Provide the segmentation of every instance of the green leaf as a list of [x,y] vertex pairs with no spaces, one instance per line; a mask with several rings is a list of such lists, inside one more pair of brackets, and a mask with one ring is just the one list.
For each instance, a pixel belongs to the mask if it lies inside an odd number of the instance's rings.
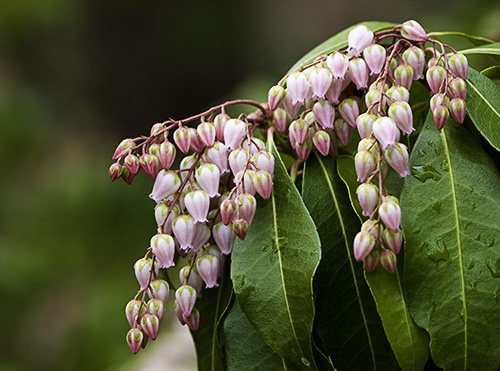
[[482,75],[487,77],[493,80],[498,79],[500,79],[500,66],[493,66],[486,68],[483,70],[481,72]]
[[224,320],[224,334],[226,341],[226,351],[227,367],[228,371],[267,371],[286,370],[285,366],[281,357],[272,350],[263,340],[242,311],[237,301],[235,299]]
[[[388,273],[379,266],[375,271],[370,273],[365,271],[365,277],[377,306],[377,310],[382,320],[385,333],[401,368],[405,370],[422,370],[426,363],[429,355],[429,337],[425,331],[416,326],[409,313],[403,292],[401,279],[399,271],[392,275]],[[359,184],[356,179],[357,178],[354,168],[354,158],[350,156],[340,156],[338,160],[338,173],[349,189],[351,203],[355,205],[358,216],[362,215],[356,193],[356,189]],[[395,178],[400,179],[396,172],[391,171],[391,176],[395,174]],[[391,195],[400,194],[389,189]],[[403,264],[400,253],[399,267]],[[397,184],[394,179],[393,183]]]
[[255,217],[245,241],[236,241],[232,254],[231,275],[235,291],[242,309],[264,341],[290,365],[295,369],[316,369],[312,352],[311,337],[314,315],[314,306],[312,288],[312,279],[320,259],[321,249],[315,226],[304,205],[299,193],[289,177],[271,138],[269,138],[268,146],[275,159],[274,183],[271,199],[259,201]]
[[459,52],[465,55],[474,54],[481,54],[496,55],[500,55],[500,43],[496,43],[490,44],[467,49],[461,50]]
[[398,365],[388,343],[372,297],[363,275],[363,264],[354,260],[352,249],[352,243],[360,228],[360,221],[351,206],[346,188],[337,174],[335,159],[320,157],[315,151],[306,162],[303,178],[303,199],[317,227],[322,246],[323,256],[315,277],[316,295],[316,314],[315,329],[322,341],[322,348],[331,358],[335,366],[340,370],[397,370]]
[[472,35],[467,34],[462,32],[431,32],[433,33],[429,34],[430,37],[455,36],[463,38],[469,41],[475,45],[479,46],[487,44],[491,44],[495,42],[491,40],[483,37]]
[[500,86],[475,70],[469,67],[468,79],[467,77],[468,93],[466,104],[468,113],[474,124],[479,131],[493,147],[500,151]]
[[497,193],[500,188],[500,175],[495,166],[477,142],[473,140],[465,128],[450,120],[440,132],[436,128],[430,114],[410,157],[411,176],[406,177],[401,199],[402,221],[406,241],[404,272],[408,307],[416,323],[431,334],[431,354],[436,365],[449,370],[497,370],[500,366],[500,200]]
[[357,26],[364,25],[374,32],[378,32],[384,30],[389,29],[395,26],[395,24],[386,22],[369,21],[367,22],[363,22],[352,26],[338,33],[317,46],[300,59],[292,66],[288,72],[289,73],[296,71],[299,67],[308,65],[314,61],[319,56],[327,54],[344,48],[348,46],[347,38],[350,31]]
[[206,289],[202,290],[202,297],[197,300],[196,307],[199,311],[200,315],[200,321],[198,330],[191,333],[196,347],[198,368],[199,371],[203,371],[208,370],[213,371],[226,370],[225,362],[219,338],[219,323],[231,300],[232,294],[232,286],[230,278],[229,262],[226,262],[223,277],[218,288]]

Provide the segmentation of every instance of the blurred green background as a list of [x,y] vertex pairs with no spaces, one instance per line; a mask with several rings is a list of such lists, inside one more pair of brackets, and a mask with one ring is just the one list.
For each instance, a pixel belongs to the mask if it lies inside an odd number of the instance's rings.
[[[0,216],[0,370],[187,370],[195,368],[193,348],[186,331],[179,332],[173,325],[163,324],[158,340],[136,356],[132,355],[124,341],[128,328],[123,309],[138,288],[132,269],[134,262],[143,255],[155,230],[153,203],[148,197],[152,184],[142,173],[131,187],[121,181],[111,183],[107,174],[113,152],[121,139],[149,133],[150,125],[171,117],[179,119],[194,114],[230,98],[266,99],[267,91],[297,59],[328,37],[352,24],[367,20],[403,21],[414,18],[430,31],[459,30],[500,40],[500,6],[497,1],[475,0],[442,1],[398,1],[389,6],[371,1],[309,1],[287,0],[220,1],[194,0],[190,1],[12,0],[3,0],[0,6]],[[165,317],[174,316],[170,307]]]

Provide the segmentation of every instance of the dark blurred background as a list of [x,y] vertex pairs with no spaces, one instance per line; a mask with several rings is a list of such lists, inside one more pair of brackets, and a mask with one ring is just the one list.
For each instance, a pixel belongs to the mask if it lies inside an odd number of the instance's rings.
[[[155,230],[153,203],[148,197],[152,184],[142,173],[130,187],[121,181],[111,183],[107,174],[113,152],[121,139],[149,133],[150,125],[171,117],[178,119],[189,116],[231,98],[266,99],[268,88],[281,78],[295,61],[319,43],[350,25],[365,20],[381,20],[399,23],[414,18],[430,31],[459,30],[500,40],[500,4],[492,0],[418,1],[401,0],[388,6],[370,1],[300,1],[296,0],[210,1],[125,0],[119,1],[85,0],[4,0],[0,5],[0,244],[0,370],[194,370],[193,349],[186,331],[179,332],[174,325],[164,324],[158,340],[136,356],[131,355],[124,338],[128,328],[123,307],[135,294],[137,285],[132,268],[135,261],[143,255]],[[170,307],[165,316],[174,316]]]

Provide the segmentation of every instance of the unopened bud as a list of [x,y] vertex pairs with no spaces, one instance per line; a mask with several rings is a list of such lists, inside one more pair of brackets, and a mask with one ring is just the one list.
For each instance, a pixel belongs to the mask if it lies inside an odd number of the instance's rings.
[[385,48],[378,44],[371,44],[364,49],[363,54],[364,59],[370,70],[370,75],[375,75],[380,73],[386,62],[386,52]]
[[385,228],[382,234],[382,237],[385,244],[387,248],[394,252],[396,254],[398,254],[400,250],[402,243],[402,233],[400,228],[397,232],[395,232],[387,228]]
[[159,268],[167,268],[175,265],[174,261],[175,253],[175,241],[170,235],[166,234],[158,234],[153,236],[150,243],[151,245],[152,251],[155,255],[159,264]]
[[335,121],[334,128],[335,133],[337,137],[340,141],[345,148],[349,145],[352,135],[353,129],[344,119],[340,118]]
[[199,311],[195,308],[194,308],[189,316],[184,316],[183,314],[183,322],[188,325],[191,331],[195,331],[198,329],[200,318]]
[[127,320],[131,328],[132,327],[133,328],[136,321],[137,317],[140,313],[140,308],[142,309],[141,312],[143,312],[145,308],[141,308],[141,302],[142,301],[133,299],[134,300],[129,301],[127,305],[126,304],[125,312]]
[[354,58],[349,61],[349,74],[353,82],[355,83],[358,90],[362,89],[367,88],[368,84],[369,69],[364,59],[360,58]]
[[364,150],[357,153],[355,157],[355,165],[358,182],[365,182],[376,167],[376,158],[370,151]]
[[187,154],[191,145],[192,133],[187,127],[179,127],[174,133],[174,140],[178,148],[185,154]]
[[323,131],[324,130],[319,130],[314,134],[313,139],[313,143],[315,147],[323,156],[327,156],[329,152],[330,148],[330,137],[327,132]]
[[268,93],[268,99],[269,109],[272,111],[276,110],[282,103],[286,95],[286,91],[283,87],[279,85],[272,86]]
[[197,130],[197,134],[198,134],[201,141],[205,146],[210,147],[214,144],[216,135],[216,132],[214,127],[211,123],[205,122],[203,122],[198,125]]
[[401,35],[405,38],[409,40],[420,42],[427,41],[428,37],[425,31],[421,25],[417,22],[413,20],[404,22],[401,26]]
[[215,224],[212,230],[213,236],[216,243],[219,248],[224,255],[228,255],[232,250],[236,236],[234,232],[231,224],[226,226],[221,222],[216,224]]
[[373,272],[376,268],[379,262],[380,256],[378,249],[373,249],[363,260],[363,262],[365,267],[368,272]]
[[317,121],[323,129],[329,129],[333,128],[333,125],[335,117],[335,111],[332,105],[327,101],[323,100],[315,103],[313,107],[314,116]]
[[167,303],[169,295],[169,287],[168,283],[164,280],[160,279],[156,279],[151,282],[149,287],[150,291],[150,297],[151,299],[155,298],[160,299],[163,303]]
[[110,166],[109,170],[109,174],[111,181],[114,181],[120,177],[122,173],[122,165],[121,165],[118,163],[114,163]]
[[141,319],[141,326],[146,335],[153,340],[155,340],[157,336],[159,328],[159,320],[157,316],[153,314],[145,314]]
[[451,70],[456,76],[461,78],[464,80],[468,79],[467,78],[468,72],[468,61],[466,57],[461,53],[455,53],[449,57],[449,66]]
[[407,148],[404,144],[396,143],[393,148],[385,151],[384,156],[391,167],[398,173],[400,177],[405,177],[410,174],[409,167],[409,157]]
[[326,93],[330,87],[332,82],[333,78],[331,71],[327,68],[321,67],[313,67],[310,74],[309,79],[313,98],[318,99],[324,99]]
[[447,107],[443,106],[437,106],[432,112],[434,120],[436,124],[436,127],[440,130],[444,127],[449,117],[449,111]]
[[219,276],[220,263],[218,258],[208,254],[206,254],[198,258],[196,262],[196,266],[198,271],[198,273],[205,283],[207,288],[210,288],[219,286],[217,283],[218,274]]
[[340,114],[345,121],[354,128],[356,128],[356,120],[359,115],[359,106],[356,100],[352,98],[344,99],[339,105],[338,108]]
[[272,190],[272,182],[271,175],[267,171],[263,170],[256,171],[253,179],[253,183],[256,191],[259,195],[265,199],[267,199],[270,197]]
[[239,239],[244,240],[247,234],[248,230],[248,224],[246,220],[242,219],[237,219],[233,224],[233,230],[235,234]]
[[285,110],[281,108],[277,108],[273,113],[273,124],[278,131],[282,133],[286,132],[287,128],[287,115]]
[[219,187],[220,177],[220,170],[216,165],[208,163],[203,163],[196,171],[195,176],[196,180],[201,187],[207,194],[210,197],[214,197],[220,195],[218,191]]
[[392,118],[388,117],[383,117],[376,119],[373,125],[373,133],[375,137],[381,145],[383,150],[387,150],[391,146],[393,146],[398,137],[399,132],[395,122]]
[[140,349],[143,342],[144,335],[143,335],[142,331],[137,328],[131,328],[133,329],[129,330],[126,336],[126,340],[129,347],[134,354],[137,354]]
[[128,154],[135,145],[134,141],[132,139],[128,138],[123,140],[122,140],[116,149],[112,158],[114,160],[116,160]]
[[357,234],[354,240],[354,256],[357,261],[363,260],[371,252],[375,245],[376,240],[370,232],[362,231]]
[[426,79],[432,92],[436,94],[440,92],[445,80],[446,80],[447,76],[446,72],[444,68],[438,65],[434,65],[429,68],[426,73]]
[[401,219],[401,210],[399,204],[389,197],[385,197],[385,199],[382,203],[379,208],[379,214],[382,220],[389,229],[395,232],[399,230]]
[[147,306],[149,312],[157,317],[160,323],[162,321],[163,315],[165,311],[165,304],[162,300],[158,299],[153,299],[149,300],[146,306]]
[[347,56],[337,51],[337,52],[331,54],[327,57],[326,62],[328,67],[332,73],[334,79],[338,79],[343,80],[348,68],[349,60]]
[[380,263],[384,269],[388,272],[392,274],[395,273],[397,264],[397,259],[395,253],[390,250],[384,250],[380,255]]
[[308,78],[304,72],[295,72],[290,74],[287,80],[287,95],[290,95],[293,105],[299,103],[303,104],[305,100],[310,97],[310,88]]
[[465,101],[459,98],[455,98],[450,101],[449,108],[450,112],[452,116],[457,122],[461,124],[464,122],[466,114],[466,110]]
[[221,204],[220,208],[222,220],[225,226],[231,223],[235,217],[237,212],[237,206],[236,202],[230,199],[225,199]]
[[405,64],[401,64],[395,69],[394,74],[394,78],[396,82],[396,84],[405,87],[409,91],[414,78],[414,74],[413,69],[410,65]]
[[374,184],[368,183],[363,183],[358,187],[356,192],[358,197],[359,202],[363,210],[363,216],[371,216],[378,202],[378,188]]
[[348,46],[347,51],[350,56],[358,57],[363,51],[366,47],[372,43],[374,36],[373,32],[363,25],[360,25],[351,30],[348,34]]
[[183,285],[177,289],[175,295],[177,303],[181,310],[183,314],[187,317],[191,312],[195,304],[197,295],[196,290],[192,287],[188,285]]

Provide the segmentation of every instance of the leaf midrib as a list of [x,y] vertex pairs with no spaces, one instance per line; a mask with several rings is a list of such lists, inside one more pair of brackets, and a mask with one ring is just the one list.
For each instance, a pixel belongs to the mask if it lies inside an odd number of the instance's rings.
[[451,190],[452,192],[453,206],[456,228],[457,243],[459,259],[462,297],[464,328],[464,370],[467,370],[467,359],[468,343],[467,324],[468,320],[465,290],[465,281],[463,263],[463,256],[459,222],[457,198],[453,171],[449,149],[446,136],[445,129],[442,129],[440,133],[444,146],[444,150],[448,164],[449,169]]
[[480,91],[474,86],[475,85],[468,80],[467,81],[469,84],[473,89],[482,99],[491,109],[496,115],[500,117],[500,112],[492,106],[484,95],[482,95]]
[[365,327],[372,357],[372,361],[374,366],[374,370],[376,371],[376,364],[374,351],[370,333],[367,323],[366,315],[365,315],[363,306],[361,301],[361,297],[357,282],[351,255],[350,248],[343,219],[333,187],[324,164],[319,155],[315,152],[317,158],[323,172],[335,206],[336,211],[339,216],[339,220],[343,235],[349,262],[350,268],[353,278],[355,289],[357,294],[357,298]]

